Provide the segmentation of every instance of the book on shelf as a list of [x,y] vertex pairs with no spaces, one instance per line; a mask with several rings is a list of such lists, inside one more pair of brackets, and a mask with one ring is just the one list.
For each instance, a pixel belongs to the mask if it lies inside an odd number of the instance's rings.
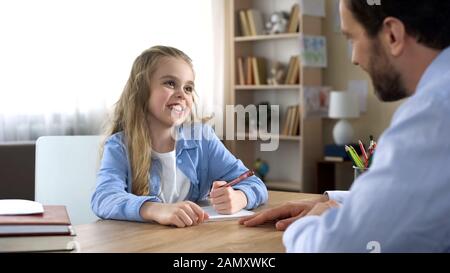
[[241,10],[240,9],[239,14],[240,30],[241,36],[251,36],[247,14],[245,10]]
[[282,135],[288,135],[289,131],[289,124],[292,113],[292,110],[291,112],[289,107],[288,109],[285,116],[283,128],[282,133]]
[[246,81],[245,83],[244,68],[244,61],[242,57],[239,57],[237,60],[237,80],[236,82],[240,85],[245,85]]
[[297,108],[296,106],[292,106],[293,115],[292,116],[291,124],[290,128],[289,135],[296,135],[295,128],[296,124],[298,121],[298,113]]
[[300,135],[300,121],[301,113],[299,105],[294,105],[296,106],[289,106],[286,114],[282,131],[282,135],[291,136],[296,136]]
[[266,71],[267,67],[265,58],[259,57],[254,57],[254,78],[258,80],[256,81],[255,79],[255,84],[259,85],[263,85],[267,84],[267,73]]
[[237,58],[237,67],[236,82],[240,85],[267,85],[267,62],[265,58],[250,56],[245,57],[241,57]]
[[300,69],[300,60],[299,56],[295,56],[294,61],[293,69],[291,77],[289,80],[288,84],[295,84],[299,83]]
[[[278,80],[274,82],[275,78],[274,80],[271,73],[271,78],[268,78],[268,73],[272,71],[268,71],[270,65],[267,59],[262,57],[246,56],[248,57],[238,57],[236,63],[236,83],[239,85],[277,85],[279,84]],[[292,85],[299,84],[300,68],[300,60],[299,56],[292,56],[290,60],[288,68],[287,75],[284,67],[279,64],[275,69],[275,76],[284,81],[281,82],[287,85]],[[271,70],[275,68],[272,67]]]
[[260,11],[255,9],[244,9],[246,10],[241,10],[237,13],[239,14],[240,32],[241,36],[252,36],[263,35],[265,34],[264,23],[263,17]]
[[262,15],[260,11],[255,9],[247,9],[246,12],[250,33],[252,36],[263,35],[264,35],[264,26],[263,19]]
[[289,61],[287,73],[285,80],[285,84],[295,84],[299,83],[300,59],[298,55],[294,55],[293,57],[292,55]]
[[246,84],[249,85],[253,85],[254,83],[253,72],[252,57],[248,56],[247,58],[246,56],[246,63],[245,61],[246,71]]
[[291,113],[292,111],[291,117],[289,123],[288,136],[293,135],[293,128],[295,124],[296,115],[296,111],[294,106],[291,106],[290,109]]
[[289,33],[294,33],[298,32],[299,27],[299,23],[300,9],[299,4],[294,4],[291,9],[291,14],[290,12],[289,20],[287,26],[286,32]]
[[295,108],[295,112],[296,114],[294,122],[293,133],[291,134],[297,136],[300,135],[300,126],[301,114],[301,110],[299,105],[298,104]]
[[68,215],[65,206],[43,206],[44,212],[40,214],[26,215],[0,215],[0,252],[24,252],[47,251],[54,251],[73,250],[75,246],[74,242],[75,233],[73,229]]
[[255,86],[256,85],[261,85],[260,75],[259,71],[258,62],[258,58],[256,57],[251,57],[252,65],[253,77]]
[[292,74],[293,69],[294,57],[295,56],[291,56],[287,67],[287,70],[285,79],[284,84],[288,84],[290,78]]
[[295,136],[299,135],[299,131],[300,115],[300,110],[298,104],[297,106],[293,106],[293,110],[294,114],[293,122],[291,128],[290,135]]

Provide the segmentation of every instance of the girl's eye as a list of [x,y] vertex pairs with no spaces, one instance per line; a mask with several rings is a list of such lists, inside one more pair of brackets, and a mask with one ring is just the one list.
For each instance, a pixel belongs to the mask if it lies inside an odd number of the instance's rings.
[[185,92],[190,93],[192,93],[194,90],[192,86],[188,86],[186,87],[185,88]]
[[172,88],[175,88],[176,85],[174,81],[171,80],[169,81],[164,82],[164,85],[166,85]]

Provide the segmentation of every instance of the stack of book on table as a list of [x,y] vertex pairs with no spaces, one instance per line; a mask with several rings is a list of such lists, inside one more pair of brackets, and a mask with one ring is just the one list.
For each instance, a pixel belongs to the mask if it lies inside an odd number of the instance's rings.
[[65,206],[43,206],[39,203],[26,200],[0,200],[0,252],[25,252],[48,251],[62,251],[73,250],[75,246],[74,240],[75,234],[68,215]]

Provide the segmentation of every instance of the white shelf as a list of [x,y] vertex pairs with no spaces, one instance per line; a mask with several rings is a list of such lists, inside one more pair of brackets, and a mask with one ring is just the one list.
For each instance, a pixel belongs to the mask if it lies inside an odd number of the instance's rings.
[[246,42],[257,41],[272,40],[291,39],[299,39],[301,34],[297,33],[283,33],[281,34],[262,35],[254,36],[239,36],[234,38],[235,42]]

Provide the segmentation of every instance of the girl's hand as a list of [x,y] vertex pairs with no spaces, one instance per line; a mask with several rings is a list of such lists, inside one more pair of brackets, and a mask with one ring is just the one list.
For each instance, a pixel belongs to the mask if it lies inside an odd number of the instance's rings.
[[185,227],[195,225],[202,223],[206,220],[209,219],[209,215],[205,212],[196,204],[190,201],[177,202],[179,203],[170,204],[150,202],[146,202],[141,208],[140,212],[142,216],[145,220],[153,220],[163,225],[173,225],[177,227]]
[[235,190],[231,187],[220,187],[228,182],[222,181],[215,181],[213,184],[212,189],[210,193],[211,203],[216,211],[222,214],[232,214],[238,211],[247,206],[247,197],[243,192],[239,190]]

